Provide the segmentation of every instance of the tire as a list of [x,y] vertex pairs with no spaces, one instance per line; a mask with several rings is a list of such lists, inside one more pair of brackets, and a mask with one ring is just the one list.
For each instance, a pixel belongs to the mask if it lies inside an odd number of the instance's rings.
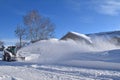
[[6,58],[4,54],[2,60],[5,61],[6,61]]
[[5,60],[9,62],[11,61],[11,58],[9,54],[8,53],[5,57]]

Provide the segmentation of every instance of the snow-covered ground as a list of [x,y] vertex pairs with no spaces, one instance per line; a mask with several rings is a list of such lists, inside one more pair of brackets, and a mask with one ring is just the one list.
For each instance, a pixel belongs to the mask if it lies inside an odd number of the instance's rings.
[[85,42],[76,42],[72,40],[65,41],[61,40],[53,39],[49,39],[51,40],[45,40],[34,43],[27,46],[19,50],[17,54],[26,57],[24,61],[8,62],[0,61],[0,80],[120,80],[120,47],[108,42],[104,41],[103,40],[103,39],[95,39],[92,45],[84,43]]
[[15,62],[0,62],[3,64],[0,64],[0,80],[119,80],[120,78],[120,73],[119,71],[105,70],[94,69],[82,68],[70,67],[64,66],[46,65],[30,64],[25,63],[21,62],[23,63]]

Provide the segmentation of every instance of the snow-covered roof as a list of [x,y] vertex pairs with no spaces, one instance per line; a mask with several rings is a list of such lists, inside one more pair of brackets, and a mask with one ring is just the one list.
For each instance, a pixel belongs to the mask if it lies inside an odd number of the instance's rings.
[[65,40],[70,39],[77,41],[85,41],[86,43],[90,43],[91,45],[92,41],[91,38],[84,34],[79,33],[75,32],[69,32],[61,38],[61,40]]
[[73,34],[74,34],[83,38],[91,43],[92,43],[91,38],[87,36],[84,34],[79,33],[75,32],[69,32]]

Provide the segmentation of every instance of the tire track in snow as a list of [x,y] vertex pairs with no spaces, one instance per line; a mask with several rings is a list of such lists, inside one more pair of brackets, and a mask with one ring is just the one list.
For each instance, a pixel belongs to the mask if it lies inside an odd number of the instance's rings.
[[78,68],[80,69],[76,68],[62,67],[63,68],[57,67],[51,66],[53,67],[47,66],[38,66],[40,67],[35,68],[40,70],[47,71],[57,73],[67,75],[75,76],[80,77],[84,77],[93,79],[97,80],[95,79],[99,79],[102,80],[100,79],[105,80],[103,79],[108,80],[116,80],[120,79],[120,72],[119,71],[115,71],[101,70],[90,69]]

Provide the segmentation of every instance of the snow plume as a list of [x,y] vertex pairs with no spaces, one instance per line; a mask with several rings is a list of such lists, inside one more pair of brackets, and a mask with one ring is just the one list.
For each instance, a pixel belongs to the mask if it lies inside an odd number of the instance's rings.
[[19,51],[18,50],[18,54],[22,55],[20,56],[25,56],[26,58],[26,60],[36,62],[40,61],[38,62],[42,63],[53,63],[65,56],[66,56],[70,55],[67,53],[71,53],[76,52],[79,50],[83,51],[85,50],[80,49],[79,45],[75,42],[72,40],[64,41],[62,40],[52,39],[50,40],[45,40],[37,42],[28,46],[24,48]]
[[110,41],[111,37],[110,40],[108,36],[108,38],[104,37],[94,37],[92,40],[94,47],[93,48],[93,52],[94,50],[99,51],[103,51],[116,49],[120,49],[120,46],[117,46],[114,41]]
[[88,52],[103,51],[115,49],[119,49],[120,48],[102,38],[96,38],[98,37],[94,38],[92,41],[94,42],[92,44],[88,44],[84,42],[79,41],[67,40],[58,40],[56,39],[44,40],[28,45],[30,46],[25,47],[18,51],[18,54],[22,55],[20,56],[24,56],[26,57],[26,61],[31,62],[45,64],[59,63],[57,62],[61,61],[66,58],[69,58],[70,55],[74,53],[74,54],[79,53],[79,54]]

